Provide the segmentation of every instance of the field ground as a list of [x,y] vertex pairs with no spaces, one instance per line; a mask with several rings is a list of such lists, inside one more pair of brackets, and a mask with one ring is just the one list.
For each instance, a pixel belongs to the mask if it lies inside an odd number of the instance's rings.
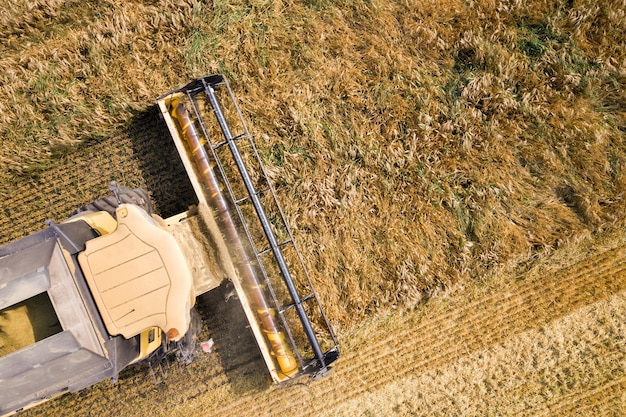
[[25,415],[73,415],[77,416],[194,415],[451,415],[625,415],[626,155],[626,3],[622,0],[475,0],[262,0],[159,0],[15,0],[0,8],[0,244],[40,229],[45,219],[63,221],[74,209],[107,193],[109,181],[147,189],[158,213],[165,217],[187,209],[194,197],[165,125],[159,120],[154,98],[199,76],[219,72],[230,80],[287,217],[321,302],[343,350],[332,376],[282,389],[272,388],[236,301],[223,302],[229,288],[223,287],[198,301],[206,326],[201,337],[215,340],[215,349],[184,369],[172,363],[163,381],[156,385],[146,368],[126,370],[115,385],[105,382],[29,411]]
[[282,388],[270,387],[252,340],[246,336],[244,321],[234,301],[224,302],[225,287],[209,295],[200,303],[209,333],[216,342],[214,353],[201,355],[195,363],[184,369],[173,365],[162,384],[155,385],[146,369],[127,373],[117,384],[102,383],[76,394],[69,394],[31,411],[26,415],[54,415],[72,410],[74,416],[109,415],[217,416],[232,415],[278,416],[487,415],[512,416],[622,416],[626,410],[626,232],[592,238],[588,237],[566,247],[520,271],[497,273],[449,291],[411,309],[393,311],[359,324],[339,338],[344,352],[331,375],[323,379]]

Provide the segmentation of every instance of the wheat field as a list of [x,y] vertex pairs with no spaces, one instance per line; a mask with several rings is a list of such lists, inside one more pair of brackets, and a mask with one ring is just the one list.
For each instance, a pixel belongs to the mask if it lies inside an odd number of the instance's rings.
[[[129,1],[15,0],[0,10],[0,147],[1,242],[6,242],[40,229],[47,218],[62,222],[73,209],[106,193],[109,180],[147,189],[158,212],[165,216],[185,210],[194,197],[154,103],[156,97],[199,76],[221,72],[229,80],[278,194],[325,312],[343,345],[350,346],[359,328],[393,314],[421,314],[452,294],[466,302],[464,289],[506,276],[493,298],[523,278],[531,288],[541,283],[525,274],[555,253],[579,250],[579,241],[593,241],[626,227],[626,3],[622,0],[517,1],[383,0]],[[553,319],[548,316],[514,333],[487,347],[461,351],[456,359],[429,367],[407,353],[412,366],[391,387],[389,377],[361,403],[363,391],[336,409],[347,415],[389,414],[498,415],[497,402],[480,406],[484,392],[506,396],[519,387],[494,389],[467,380],[470,366],[480,367],[486,378],[506,378],[508,365],[523,373],[527,357],[507,364],[515,342],[543,355],[546,348],[518,338],[527,333],[533,339],[580,334],[581,341],[591,336],[571,322],[581,315],[611,325],[605,340],[623,340],[623,276],[616,272],[616,286],[604,296],[577,301]],[[432,410],[410,400],[394,411],[384,407],[384,400],[403,384],[419,387],[427,379],[440,382],[456,373],[458,377],[449,387],[449,397],[474,399],[480,408],[444,406],[451,399],[435,396]],[[588,389],[558,387],[544,395],[543,414],[561,415],[548,406],[554,400],[579,396],[611,383],[617,400],[607,406],[605,415],[621,415],[625,350],[613,347],[610,365],[598,363],[598,368],[612,374]],[[95,388],[87,394],[73,394],[59,404],[87,416],[85,405],[97,400],[80,397],[123,391],[124,381],[112,388]],[[243,364],[235,379],[247,376],[258,384],[252,391],[267,395],[262,372]],[[211,381],[223,395],[233,381],[218,378]],[[594,293],[594,282],[572,287]],[[371,338],[383,338],[381,331],[366,326]],[[567,339],[561,349],[575,349],[576,339]],[[360,372],[342,358],[337,366]],[[134,406],[122,407],[116,413],[132,415]],[[532,300],[512,297],[510,301],[525,306]],[[401,394],[409,399],[418,394],[407,387]],[[348,346],[346,357],[358,356],[358,349]],[[537,397],[526,410],[540,411]],[[160,385],[156,399],[169,396]],[[292,408],[293,414],[305,414],[305,408]],[[580,250],[591,258],[593,249]],[[562,364],[555,359],[554,374]],[[541,379],[527,369],[529,378]]]

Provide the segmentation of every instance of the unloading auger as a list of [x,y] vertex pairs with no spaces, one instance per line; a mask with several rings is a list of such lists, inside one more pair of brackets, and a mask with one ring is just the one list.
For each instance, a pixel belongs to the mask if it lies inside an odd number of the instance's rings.
[[231,277],[271,375],[276,382],[283,382],[304,375],[322,376],[330,370],[330,366],[339,356],[338,345],[320,305],[298,250],[257,151],[226,79],[220,74],[197,79],[182,87],[159,97],[158,103],[197,195],[200,216],[211,216],[221,232],[222,242],[228,253],[224,256],[225,270],[233,272]]

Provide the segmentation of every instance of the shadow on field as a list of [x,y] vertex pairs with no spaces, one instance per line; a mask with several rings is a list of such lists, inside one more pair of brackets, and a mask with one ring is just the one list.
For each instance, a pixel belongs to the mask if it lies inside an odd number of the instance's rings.
[[129,120],[127,127],[127,133],[131,140],[137,163],[142,172],[145,181],[155,206],[156,212],[164,218],[186,211],[190,205],[196,204],[196,198],[173,141],[165,123],[160,117],[158,107],[154,105],[136,114]]
[[214,342],[214,349],[219,358],[221,366],[236,394],[242,394],[267,389],[270,385],[270,378],[253,335],[241,304],[234,294],[234,287],[228,280],[224,280],[219,287],[203,295],[198,298],[197,308],[204,322],[208,328],[210,336]]

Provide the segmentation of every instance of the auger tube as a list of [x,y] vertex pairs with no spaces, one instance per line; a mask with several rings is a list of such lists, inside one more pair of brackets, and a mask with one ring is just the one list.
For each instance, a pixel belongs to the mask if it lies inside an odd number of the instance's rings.
[[241,277],[243,286],[257,315],[262,329],[269,344],[270,350],[276,361],[282,373],[288,376],[294,375],[298,370],[298,364],[286,342],[284,333],[280,331],[274,318],[274,309],[269,306],[263,291],[263,284],[259,280],[241,239],[227,201],[222,192],[220,182],[214,171],[215,164],[211,161],[204,145],[207,141],[199,132],[180,97],[175,97],[170,104],[171,114],[178,122],[183,137],[187,144],[190,153],[203,184],[206,188],[207,196],[217,213],[216,217],[224,234],[234,264]]

